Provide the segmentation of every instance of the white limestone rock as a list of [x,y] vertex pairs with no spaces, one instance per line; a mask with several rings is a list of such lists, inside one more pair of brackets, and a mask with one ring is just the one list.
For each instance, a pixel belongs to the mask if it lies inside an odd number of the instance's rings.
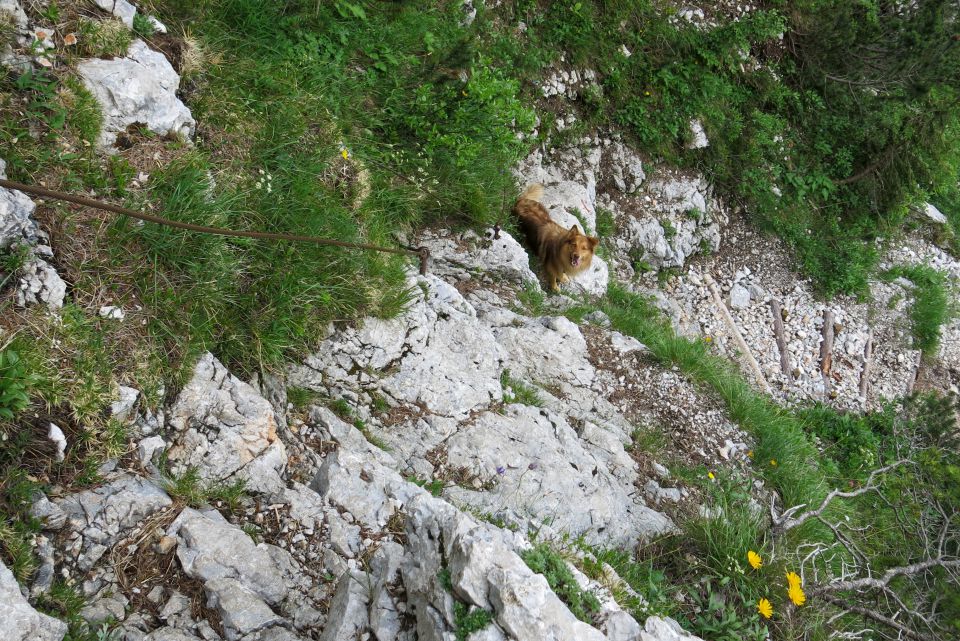
[[39,304],[45,304],[51,312],[62,308],[66,294],[66,283],[59,275],[54,267],[41,258],[34,256],[21,269],[21,275],[15,297],[17,305],[23,307]]
[[730,289],[729,298],[730,306],[734,309],[744,309],[750,306],[751,298],[751,294],[749,289],[736,282]]
[[689,126],[689,140],[686,146],[687,149],[701,149],[709,146],[709,142],[701,120],[695,119],[690,121]]
[[272,461],[281,467],[286,463],[282,443],[278,441],[273,407],[248,384],[236,378],[211,354],[206,353],[195,366],[193,377],[182,390],[167,415],[167,421],[174,433],[168,453],[168,460],[175,465],[175,470],[195,466],[204,481],[222,481],[232,477],[252,480],[255,475],[243,470],[259,457],[270,456]]
[[366,628],[369,622],[369,596],[367,587],[370,583],[370,578],[363,572],[354,570],[343,574],[338,581],[336,591],[330,605],[331,616],[327,623],[319,641],[335,641],[358,638],[358,634]]
[[134,527],[153,513],[172,504],[170,497],[162,490],[143,478],[126,473],[122,473],[110,478],[101,486],[70,495],[56,501],[57,506],[66,513],[69,527],[83,536],[82,553],[77,565],[85,570],[93,566],[111,546],[117,542],[127,530]]
[[131,45],[125,57],[110,60],[90,59],[76,65],[86,87],[95,97],[103,110],[104,122],[99,144],[108,147],[112,145],[118,133],[135,123],[145,124],[153,133],[190,138],[195,131],[195,122],[189,110],[176,95],[180,79],[164,55],[151,49],[141,40],[136,40]]
[[[469,505],[482,512],[509,511],[514,519],[535,525],[547,521],[555,528],[593,543],[627,548],[676,529],[668,518],[648,508],[632,496],[633,463],[619,442],[600,441],[602,430],[592,436],[604,446],[618,448],[622,456],[603,460],[584,441],[562,416],[530,406],[510,405],[498,413],[485,413],[477,417],[470,428],[460,430],[446,440],[447,462],[452,469],[465,469],[484,486],[494,486],[484,491],[451,486],[446,493],[455,503]],[[626,483],[613,472],[618,463],[621,476],[628,478]]]
[[189,508],[185,508],[168,529],[166,535],[178,538],[178,544],[176,554],[187,575],[205,582],[225,578],[235,579],[240,585],[254,593],[269,605],[279,604],[287,595],[289,590],[282,571],[271,553],[273,546],[263,543],[257,544],[240,528],[229,523],[215,509],[202,512]]
[[360,327],[347,329],[323,342],[315,355],[308,358],[303,366],[293,368],[290,377],[292,383],[307,387],[344,384],[351,385],[357,371],[382,371],[385,375],[378,380],[381,392],[396,400],[412,404],[422,403],[431,413],[458,418],[466,417],[472,410],[502,401],[500,354],[491,331],[477,320],[475,308],[453,287],[432,274],[414,277],[409,281],[417,296],[403,315],[389,320],[366,318]]
[[604,150],[611,172],[611,177],[619,190],[627,194],[632,194],[640,188],[646,177],[641,159],[632,149],[620,142],[614,142],[608,146]]
[[135,417],[135,406],[141,394],[137,389],[122,385],[119,385],[116,400],[111,403],[111,414],[117,421],[126,422],[132,421]]
[[919,210],[921,214],[931,222],[942,225],[947,224],[948,221],[946,216],[936,207],[929,203],[925,203]]
[[52,617],[37,612],[24,597],[13,573],[0,560],[0,623],[0,641],[61,641],[67,631],[67,624]]
[[248,635],[272,626],[283,624],[285,620],[276,614],[257,594],[236,579],[227,577],[208,579],[203,586],[208,598],[208,605],[216,609],[220,616],[226,637],[228,641],[239,641]]
[[94,0],[95,4],[101,9],[110,13],[121,20],[128,28],[133,29],[133,19],[137,12],[136,7],[131,4],[126,0]]

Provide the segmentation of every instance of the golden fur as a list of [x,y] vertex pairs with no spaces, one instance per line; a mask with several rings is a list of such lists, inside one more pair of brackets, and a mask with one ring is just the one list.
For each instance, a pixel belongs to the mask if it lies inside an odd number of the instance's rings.
[[582,234],[575,223],[569,230],[551,220],[545,207],[539,202],[543,195],[543,185],[535,184],[529,187],[521,194],[514,207],[514,211],[518,217],[530,247],[537,252],[551,291],[558,291],[558,283],[566,283],[570,276],[574,276],[589,268],[599,239]]

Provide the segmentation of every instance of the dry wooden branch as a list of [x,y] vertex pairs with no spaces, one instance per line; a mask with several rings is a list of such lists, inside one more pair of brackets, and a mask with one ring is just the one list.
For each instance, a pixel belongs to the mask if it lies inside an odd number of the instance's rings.
[[824,585],[811,587],[808,591],[811,595],[818,595],[847,590],[882,589],[886,587],[896,577],[915,575],[933,568],[960,568],[960,559],[947,559],[940,557],[933,559],[929,559],[909,565],[890,568],[880,577],[867,577],[829,583]]
[[772,395],[772,391],[769,386],[757,362],[753,356],[726,305],[723,300],[715,281],[709,273],[705,273],[703,279],[713,297],[715,304],[720,311],[723,318],[730,332],[753,373],[757,382],[767,394]]
[[864,349],[863,361],[863,365],[861,373],[859,388],[859,394],[861,401],[865,404],[867,400],[867,396],[869,391],[869,379],[872,362],[873,352],[873,331],[870,327]]
[[846,492],[835,489],[828,494],[817,509],[810,510],[795,517],[793,516],[806,505],[802,504],[785,510],[779,517],[775,513],[774,506],[770,505],[773,524],[771,530],[774,535],[779,535],[804,523],[811,518],[819,518],[835,498],[851,498],[879,489],[875,481],[878,476],[905,464],[913,464],[911,460],[903,459],[872,471],[864,486],[852,491]]
[[914,367],[906,389],[906,395],[908,396],[912,394],[918,378],[922,361],[922,352],[918,351],[915,357]]
[[824,386],[824,400],[828,398],[832,387],[830,377],[832,366],[832,355],[834,339],[834,315],[831,309],[825,309],[823,317],[823,322],[822,339],[820,347],[820,368]]
[[853,605],[849,605],[841,599],[828,595],[824,595],[823,599],[833,605],[846,611],[862,615],[892,628],[903,634],[903,636],[913,639],[919,639],[922,637],[918,633],[901,623],[876,611],[864,607]]
[[792,380],[792,368],[786,341],[783,320],[781,303],[776,299],[770,299],[770,305],[773,317],[773,324],[776,341],[780,356],[780,362],[782,373]]

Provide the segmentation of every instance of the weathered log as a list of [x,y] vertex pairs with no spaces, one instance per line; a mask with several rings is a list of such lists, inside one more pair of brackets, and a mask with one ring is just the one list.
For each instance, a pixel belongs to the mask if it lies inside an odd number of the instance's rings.
[[770,299],[770,305],[773,317],[773,324],[776,341],[780,356],[780,364],[782,372],[789,379],[793,379],[792,367],[790,363],[790,358],[786,340],[783,319],[783,311],[780,302],[776,299]]
[[824,397],[825,401],[829,397],[832,386],[830,377],[832,366],[834,335],[834,315],[831,309],[825,309],[823,317],[823,322],[822,339],[820,347],[820,368],[824,386]]
[[906,394],[908,396],[913,394],[915,386],[917,382],[922,364],[922,352],[916,352],[914,368],[907,385]]
[[772,395],[772,391],[751,351],[744,340],[718,289],[715,281],[710,274],[704,274],[703,281],[707,286],[714,300],[715,304],[720,311],[723,318],[748,365],[752,371],[757,382],[767,394]]
[[866,343],[864,348],[863,361],[859,387],[859,395],[862,403],[866,404],[869,391],[870,380],[869,380],[872,363],[873,353],[873,331],[870,327],[868,334]]

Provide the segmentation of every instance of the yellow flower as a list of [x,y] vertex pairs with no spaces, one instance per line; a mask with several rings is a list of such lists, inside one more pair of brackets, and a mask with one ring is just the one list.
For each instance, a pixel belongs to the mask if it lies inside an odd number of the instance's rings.
[[770,465],[773,466],[777,466],[777,460],[775,459],[771,459],[770,461]]
[[710,336],[706,336],[705,338],[704,336],[704,341],[710,343],[708,342],[712,342],[712,337]]
[[753,460],[754,454],[752,450],[750,450],[747,452],[747,456]]
[[345,160],[349,158],[349,154],[348,149],[344,148],[342,149],[341,150],[341,155]]
[[786,574],[786,577],[789,587],[792,588],[796,587],[797,588],[801,587],[802,583],[801,579],[796,573],[791,571]]
[[751,549],[748,553],[748,561],[753,569],[759,569],[762,565],[762,559],[759,554],[758,554]]
[[773,611],[772,605],[769,600],[765,598],[761,598],[758,603],[757,608],[758,612],[764,617],[768,619],[772,617]]
[[797,606],[801,606],[805,603],[806,599],[805,593],[802,588],[798,585],[791,585],[788,590],[788,595],[792,602]]
[[708,474],[707,475],[710,480],[714,480],[715,478],[715,474],[714,476],[713,472],[708,472]]

